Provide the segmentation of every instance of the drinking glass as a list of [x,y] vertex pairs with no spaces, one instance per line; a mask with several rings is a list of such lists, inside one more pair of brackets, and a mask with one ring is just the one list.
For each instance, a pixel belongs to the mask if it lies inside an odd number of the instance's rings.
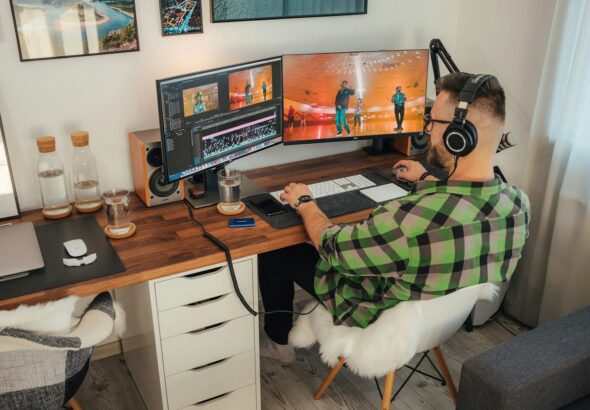
[[131,221],[130,214],[131,212],[129,198],[129,191],[122,189],[113,189],[103,193],[103,200],[106,207],[106,210],[108,222],[108,230],[113,234],[118,235],[126,233],[131,229]]
[[220,202],[221,207],[225,210],[229,211],[238,209],[240,206],[240,197],[241,175],[240,171],[233,169],[223,169],[217,173],[218,177],[218,183]]

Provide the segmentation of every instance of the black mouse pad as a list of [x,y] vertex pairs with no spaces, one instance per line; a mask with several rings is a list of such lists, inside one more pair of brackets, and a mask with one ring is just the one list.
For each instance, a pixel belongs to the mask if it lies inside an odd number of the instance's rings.
[[[64,220],[41,226],[35,227],[45,266],[41,269],[30,272],[28,276],[8,280],[0,283],[0,300],[6,299],[40,291],[61,287],[80,282],[125,271],[125,267],[99,225],[92,215],[84,218]],[[86,243],[88,254],[97,253],[97,259],[93,264],[77,267],[66,267],[61,259],[69,257],[62,243],[72,239],[81,239]]]

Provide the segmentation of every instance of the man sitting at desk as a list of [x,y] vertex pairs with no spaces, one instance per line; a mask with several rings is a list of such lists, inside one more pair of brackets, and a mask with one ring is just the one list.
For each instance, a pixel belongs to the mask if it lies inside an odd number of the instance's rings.
[[[529,201],[526,195],[516,187],[504,183],[493,174],[493,160],[503,129],[505,117],[505,97],[503,89],[495,78],[487,81],[478,89],[473,102],[468,105],[467,120],[473,123],[478,133],[478,141],[472,152],[459,158],[452,155],[443,144],[442,136],[454,116],[459,94],[471,76],[463,73],[455,73],[439,79],[439,91],[430,116],[425,119],[425,131],[429,136],[428,161],[434,165],[449,168],[449,180],[435,180],[417,161],[401,160],[393,168],[404,166],[408,171],[397,174],[399,178],[416,182],[408,195],[376,208],[367,219],[358,223],[334,225],[308,196],[312,195],[306,185],[293,183],[285,187],[281,197],[299,212],[313,245],[302,244],[259,255],[259,276],[262,299],[266,311],[293,311],[294,281],[321,302],[331,314],[335,324],[365,328],[375,321],[383,311],[402,301],[434,298],[464,287],[486,282],[502,282],[508,280],[514,271],[528,233]],[[264,330],[269,338],[261,353],[287,363],[295,359],[294,349],[288,345],[288,334],[292,326],[292,316],[289,312],[265,315]]]

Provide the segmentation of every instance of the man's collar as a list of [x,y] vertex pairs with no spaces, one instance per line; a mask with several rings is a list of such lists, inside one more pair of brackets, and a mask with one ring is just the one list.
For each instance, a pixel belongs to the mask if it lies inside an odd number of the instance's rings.
[[495,178],[484,182],[447,180],[433,181],[418,181],[412,186],[411,193],[416,194],[447,193],[452,194],[467,195],[486,196],[496,194],[501,189],[502,181],[497,175]]

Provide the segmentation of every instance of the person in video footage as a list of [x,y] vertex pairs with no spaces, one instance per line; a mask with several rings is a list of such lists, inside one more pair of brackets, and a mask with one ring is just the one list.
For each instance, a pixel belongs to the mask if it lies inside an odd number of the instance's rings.
[[288,122],[287,123],[288,128],[291,130],[293,129],[295,120],[295,110],[293,106],[291,105],[288,111],[287,118]]
[[204,102],[203,101],[203,97],[201,93],[197,92],[195,96],[195,102],[194,107],[193,114],[203,113],[206,112],[206,106]]
[[263,81],[262,84],[262,90],[263,96],[263,100],[266,101],[267,91],[267,85],[265,81]]
[[346,110],[347,112],[350,97],[356,93],[354,89],[347,88],[348,82],[345,80],[341,82],[341,86],[336,95],[335,101],[336,113],[335,121],[336,121],[337,132],[337,136],[342,136],[343,131],[342,128],[344,128],[349,136],[351,132],[350,128],[346,121]]
[[251,87],[250,83],[246,83],[245,90],[245,104],[248,105],[251,103],[251,97],[250,95]]
[[403,129],[402,125],[404,117],[405,109],[406,96],[402,91],[402,87],[397,85],[396,89],[396,93],[392,96],[391,101],[394,105],[395,117],[397,123],[397,127],[393,131],[402,131]]
[[[373,210],[368,218],[358,223],[334,224],[318,207],[308,186],[294,182],[284,188],[280,197],[299,213],[312,245],[305,243],[259,255],[259,282],[265,311],[293,311],[294,282],[315,297],[331,313],[334,324],[363,328],[372,324],[382,312],[403,301],[435,298],[464,287],[486,282],[503,282],[511,278],[528,234],[530,205],[527,195],[516,187],[502,182],[493,172],[494,156],[503,131],[505,116],[505,93],[499,82],[494,78],[488,79],[478,90],[473,101],[468,107],[467,120],[473,123],[478,133],[478,140],[472,151],[460,157],[454,156],[443,143],[443,134],[453,119],[459,94],[471,76],[464,73],[454,73],[440,79],[437,85],[439,92],[430,115],[425,118],[425,131],[429,137],[428,159],[431,164],[450,170],[447,179],[437,181],[418,161],[400,160],[393,167],[406,167],[407,171],[398,173],[399,178],[414,182],[408,195],[391,201]],[[265,316],[262,354],[287,363],[295,360],[294,349],[287,344],[293,316],[290,312]]]
[[357,105],[355,110],[354,123],[354,127],[357,127],[357,122],[359,127],[362,125],[361,122],[362,113],[363,107],[363,100],[360,96],[357,100]]

